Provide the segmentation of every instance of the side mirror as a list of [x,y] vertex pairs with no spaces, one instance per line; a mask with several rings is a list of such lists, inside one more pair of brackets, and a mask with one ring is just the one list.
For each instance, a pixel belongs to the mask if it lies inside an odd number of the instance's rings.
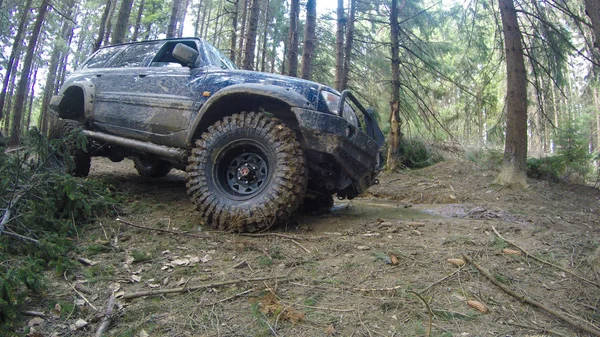
[[188,67],[193,68],[199,55],[197,50],[186,45],[182,43],[178,43],[174,48],[172,52],[172,56],[179,61],[181,61],[184,65]]

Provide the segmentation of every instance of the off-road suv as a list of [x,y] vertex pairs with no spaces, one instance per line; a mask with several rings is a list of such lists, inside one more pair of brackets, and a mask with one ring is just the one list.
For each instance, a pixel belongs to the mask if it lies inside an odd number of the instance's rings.
[[385,140],[374,118],[349,91],[339,93],[327,86],[301,79],[258,72],[237,70],[232,62],[208,42],[197,38],[181,38],[140,42],[110,46],[98,50],[76,71],[69,76],[59,93],[52,98],[50,106],[59,119],[54,130],[55,135],[63,136],[80,129],[89,141],[84,149],[72,146],[71,151],[75,164],[72,173],[83,177],[89,173],[91,156],[105,156],[116,162],[130,157],[139,174],[150,177],[163,177],[175,168],[187,171],[187,191],[205,222],[217,228],[235,231],[256,231],[285,220],[301,205],[331,207],[334,196],[352,199],[376,182],[376,177],[381,165],[380,149]]

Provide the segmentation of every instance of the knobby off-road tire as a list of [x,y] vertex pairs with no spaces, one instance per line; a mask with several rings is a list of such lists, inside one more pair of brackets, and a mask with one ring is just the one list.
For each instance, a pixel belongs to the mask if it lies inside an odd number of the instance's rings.
[[133,157],[134,166],[138,173],[142,176],[154,178],[158,178],[166,176],[172,169],[172,165],[168,162],[157,159],[149,158]]
[[286,221],[299,206],[305,194],[307,181],[307,171],[304,153],[294,133],[279,120],[261,113],[249,112],[242,112],[224,118],[213,125],[196,142],[188,161],[187,172],[187,191],[204,221],[217,229],[240,232],[251,232],[266,229],[277,223]]
[[49,132],[49,139],[65,139],[64,146],[64,152],[72,157],[73,161],[72,167],[68,167],[68,172],[74,176],[83,177],[88,176],[91,164],[91,158],[85,149],[82,149],[77,143],[77,137],[71,134],[75,132],[80,132],[84,127],[82,123],[74,120],[58,119],[53,125]]

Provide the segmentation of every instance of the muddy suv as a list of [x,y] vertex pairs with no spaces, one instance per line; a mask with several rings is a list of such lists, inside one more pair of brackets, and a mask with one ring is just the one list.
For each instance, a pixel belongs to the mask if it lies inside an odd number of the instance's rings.
[[376,182],[376,176],[381,167],[380,149],[385,140],[374,118],[349,91],[339,93],[327,86],[301,79],[257,72],[237,70],[234,64],[212,45],[199,38],[180,38],[115,45],[98,50],[76,71],[69,76],[59,93],[51,99],[51,109],[59,118],[53,129],[56,138],[80,130],[88,138],[87,146],[82,149],[72,145],[70,152],[74,160],[73,175],[85,176],[89,173],[91,156],[105,156],[116,162],[131,157],[137,170],[142,176],[159,177],[167,175],[173,167],[187,172],[187,191],[204,221],[216,228],[235,231],[257,231],[286,220],[302,203],[305,208],[332,207],[334,193],[340,198],[352,199]]

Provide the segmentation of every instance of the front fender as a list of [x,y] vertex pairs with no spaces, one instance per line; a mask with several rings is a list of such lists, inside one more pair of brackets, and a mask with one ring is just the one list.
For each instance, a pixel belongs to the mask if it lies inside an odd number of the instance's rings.
[[[96,90],[92,81],[88,79],[84,79],[80,80],[77,80],[62,87],[58,95],[56,95],[51,98],[50,107],[60,118],[73,119],[87,120],[92,118]],[[78,106],[70,106],[72,105],[80,105]]]
[[[188,145],[192,143],[197,129],[200,127],[204,128],[209,126],[202,124],[206,121],[213,122],[220,119],[231,112],[230,110],[224,110],[220,108],[227,102],[235,101],[236,104],[245,99],[252,100],[263,98],[271,100],[275,100],[285,104],[291,108],[294,107],[314,109],[313,105],[310,101],[300,94],[290,89],[287,89],[280,86],[259,84],[260,83],[249,83],[247,84],[238,84],[229,86],[220,90],[207,100],[205,104],[200,109],[193,119],[187,141]],[[240,111],[232,111],[234,113]]]

